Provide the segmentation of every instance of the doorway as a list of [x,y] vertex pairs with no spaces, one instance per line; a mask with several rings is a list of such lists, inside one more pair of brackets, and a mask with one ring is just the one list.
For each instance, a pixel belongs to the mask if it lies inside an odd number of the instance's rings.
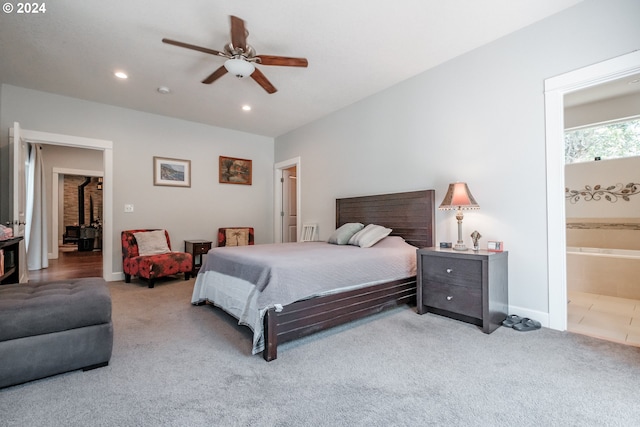
[[[50,241],[54,242],[51,249],[50,259],[58,259],[61,247],[57,243],[62,242],[64,247],[65,240],[66,226],[76,224],[81,225],[80,220],[75,218],[76,212],[69,212],[64,203],[65,198],[65,192],[70,192],[69,188],[65,189],[65,180],[90,177],[95,181],[102,180],[99,185],[100,190],[96,182],[95,189],[101,193],[104,183],[104,175],[103,171],[60,168],[54,166],[52,170],[51,223]],[[93,211],[93,218],[89,215],[89,222],[83,222],[87,224],[93,223],[100,227],[98,239],[93,246],[97,248],[102,248],[102,225],[104,214],[104,198],[100,193],[100,199],[96,199],[96,206],[92,209],[91,199],[88,204],[85,197],[85,208]],[[66,186],[70,186],[69,181]]]
[[566,153],[565,180],[570,196],[566,204],[567,280],[568,307],[567,326],[568,331],[628,345],[640,345],[640,310],[636,312],[636,306],[640,306],[640,290],[637,286],[637,276],[640,266],[640,184],[626,186],[630,182],[638,182],[637,172],[640,168],[640,75],[634,75],[568,94],[565,98]]
[[550,328],[563,331],[567,329],[567,291],[566,268],[566,229],[564,165],[564,97],[568,94],[640,72],[640,50],[619,57],[545,80],[546,157],[547,193],[547,235],[549,316],[548,323]]
[[282,207],[282,242],[285,243],[298,241],[297,215],[297,184],[297,166],[293,166],[282,170],[283,174],[281,181],[283,198]]
[[[82,148],[102,151],[102,159],[104,186],[102,191],[103,197],[103,213],[102,266],[102,277],[107,281],[121,280],[120,274],[114,276],[113,269],[113,226],[112,222],[113,214],[113,165],[113,142],[111,141],[65,135],[22,129],[20,129],[21,140],[22,139],[28,142],[46,145],[56,145],[77,148]],[[20,128],[17,122],[10,131],[10,135],[13,139],[14,127]]]
[[274,216],[275,220],[274,227],[274,240],[276,243],[293,242],[300,241],[299,233],[302,228],[301,225],[301,161],[300,156],[292,159],[281,162],[275,164],[274,190],[275,200],[274,205],[275,209]]

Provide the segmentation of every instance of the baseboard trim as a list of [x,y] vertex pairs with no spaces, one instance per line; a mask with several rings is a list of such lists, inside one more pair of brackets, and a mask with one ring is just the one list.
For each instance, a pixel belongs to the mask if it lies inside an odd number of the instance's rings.
[[124,273],[122,272],[112,272],[111,277],[111,279],[105,278],[105,280],[110,281],[120,281],[124,280]]

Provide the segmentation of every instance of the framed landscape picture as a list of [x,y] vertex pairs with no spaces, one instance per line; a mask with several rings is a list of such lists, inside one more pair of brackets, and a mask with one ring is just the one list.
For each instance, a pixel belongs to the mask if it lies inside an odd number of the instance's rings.
[[222,183],[237,184],[252,185],[252,160],[243,159],[220,156],[219,159],[219,182]]
[[191,187],[191,164],[190,160],[186,160],[158,157],[154,156],[154,185],[159,186]]

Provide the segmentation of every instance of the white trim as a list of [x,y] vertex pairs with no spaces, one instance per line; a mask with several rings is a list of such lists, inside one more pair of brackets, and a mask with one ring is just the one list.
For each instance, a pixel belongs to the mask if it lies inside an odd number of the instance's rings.
[[24,140],[35,143],[99,150],[103,151],[104,184],[103,191],[103,249],[102,253],[103,261],[103,278],[107,281],[112,281],[121,280],[123,274],[113,273],[113,226],[112,222],[113,216],[113,141],[65,135],[21,129],[21,133]]
[[282,224],[281,217],[282,197],[283,199],[281,180],[283,176],[283,170],[296,166],[296,197],[297,201],[296,212],[296,228],[298,232],[297,240],[300,241],[300,235],[302,231],[302,218],[301,213],[302,199],[301,194],[302,176],[301,157],[296,157],[291,159],[276,163],[274,166],[274,194],[275,198],[274,207],[274,242],[278,243],[282,243]]
[[545,80],[546,155],[547,175],[547,233],[549,328],[565,331],[567,323],[566,246],[566,225],[564,190],[564,96],[569,93],[640,72],[640,50],[619,57]]
[[113,145],[112,141],[66,135],[22,129],[23,138],[30,142],[73,147],[80,147],[94,149],[100,149],[104,150],[109,149],[113,149]]
[[58,236],[59,231],[58,224],[59,219],[58,215],[59,205],[59,175],[73,175],[97,177],[103,177],[104,175],[103,171],[86,170],[63,168],[58,168],[54,167],[52,170],[52,208],[51,206],[52,222],[50,237],[51,241],[54,242],[52,252],[48,255],[49,259],[58,259],[59,255],[58,247],[59,243]]

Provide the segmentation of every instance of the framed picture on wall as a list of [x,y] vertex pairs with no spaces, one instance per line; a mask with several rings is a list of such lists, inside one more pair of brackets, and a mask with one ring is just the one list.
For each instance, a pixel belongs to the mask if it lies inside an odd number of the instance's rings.
[[190,160],[174,159],[154,156],[154,185],[159,186],[191,187],[191,164]]
[[219,182],[222,183],[235,184],[252,185],[252,160],[220,156],[219,159]]

